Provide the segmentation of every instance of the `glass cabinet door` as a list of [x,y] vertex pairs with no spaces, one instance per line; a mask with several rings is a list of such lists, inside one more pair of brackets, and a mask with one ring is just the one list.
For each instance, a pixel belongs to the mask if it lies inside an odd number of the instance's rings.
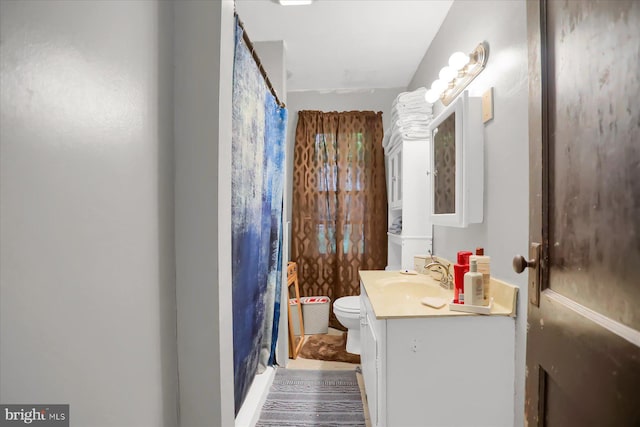
[[434,162],[433,179],[434,185],[433,204],[434,202],[433,210],[434,214],[455,214],[456,203],[456,132],[455,111],[433,131],[433,150]]
[[402,195],[402,151],[401,147],[397,147],[389,157],[390,178],[389,195],[389,203],[392,208],[397,208],[401,207]]

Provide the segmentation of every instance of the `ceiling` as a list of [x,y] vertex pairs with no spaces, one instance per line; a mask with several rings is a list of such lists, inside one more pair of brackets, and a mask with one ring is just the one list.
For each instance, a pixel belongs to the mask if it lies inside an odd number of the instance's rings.
[[271,0],[236,0],[236,10],[252,42],[285,40],[288,91],[325,90],[345,90],[407,87],[411,79],[454,0],[317,0],[310,6],[282,6]]

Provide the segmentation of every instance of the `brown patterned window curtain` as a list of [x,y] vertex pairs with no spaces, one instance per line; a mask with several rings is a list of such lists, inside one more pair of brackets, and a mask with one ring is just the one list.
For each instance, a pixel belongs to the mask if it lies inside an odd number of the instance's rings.
[[[302,296],[329,296],[332,301],[344,296],[360,295],[358,270],[384,269],[387,258],[387,202],[384,165],[382,113],[369,111],[331,112],[299,111],[296,132],[294,154],[292,231],[292,260],[298,264],[300,291]],[[330,326],[344,330],[331,311]]]

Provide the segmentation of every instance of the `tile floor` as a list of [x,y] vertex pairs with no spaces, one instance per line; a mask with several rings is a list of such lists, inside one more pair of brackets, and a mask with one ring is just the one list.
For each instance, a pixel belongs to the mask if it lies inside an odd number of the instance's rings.
[[[323,370],[339,370],[343,369],[348,370],[354,370],[356,365],[350,363],[342,362],[326,361],[307,359],[298,356],[296,359],[289,359],[286,367],[289,369],[300,369]],[[359,384],[363,402],[366,427],[371,427],[371,425],[364,386],[362,374],[358,372],[357,374],[358,384]],[[329,334],[333,335],[337,335],[343,332],[332,328],[329,328]],[[307,339],[309,335],[304,338]]]

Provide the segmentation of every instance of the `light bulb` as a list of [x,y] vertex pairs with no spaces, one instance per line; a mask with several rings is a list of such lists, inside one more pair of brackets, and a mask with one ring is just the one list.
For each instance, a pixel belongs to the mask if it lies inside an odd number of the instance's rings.
[[449,66],[455,70],[461,70],[469,61],[469,56],[466,54],[462,52],[456,52],[450,56],[449,61]]
[[451,81],[456,77],[458,73],[457,70],[451,67],[447,66],[445,66],[440,70],[439,75],[439,79],[447,83]]
[[279,0],[280,5],[285,6],[291,6],[308,5],[312,4],[313,0]]
[[448,86],[447,82],[439,79],[433,82],[430,89],[439,94],[445,90]]
[[430,103],[432,104],[436,102],[439,98],[439,94],[433,90],[431,89],[429,89],[425,94],[425,100]]

